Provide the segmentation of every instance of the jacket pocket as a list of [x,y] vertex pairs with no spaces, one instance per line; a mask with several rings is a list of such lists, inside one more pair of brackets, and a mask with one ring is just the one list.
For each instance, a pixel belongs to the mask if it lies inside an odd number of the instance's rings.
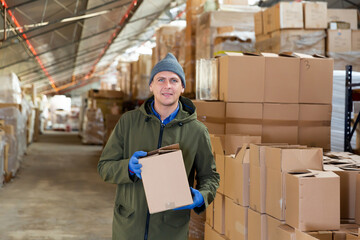
[[164,223],[171,226],[176,228],[184,225],[189,222],[190,218],[190,211],[188,210],[171,210],[164,213],[163,218]]
[[127,218],[131,216],[134,212],[134,209],[131,208],[122,204],[117,204],[115,207],[115,212],[121,216],[125,218]]

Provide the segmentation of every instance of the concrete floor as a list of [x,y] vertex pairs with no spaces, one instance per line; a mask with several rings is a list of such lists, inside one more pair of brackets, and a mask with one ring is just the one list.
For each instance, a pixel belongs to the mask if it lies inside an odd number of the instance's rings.
[[40,137],[39,142],[33,143],[29,146],[17,176],[9,183],[0,188],[0,240],[7,240],[100,240],[111,239],[111,231],[115,185],[104,183],[97,173],[96,168],[102,146],[82,145],[80,139],[76,133],[48,132]]

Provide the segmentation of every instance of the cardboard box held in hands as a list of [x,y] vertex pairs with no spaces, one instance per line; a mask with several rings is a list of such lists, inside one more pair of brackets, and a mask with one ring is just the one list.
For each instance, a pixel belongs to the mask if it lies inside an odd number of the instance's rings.
[[147,156],[139,159],[139,163],[142,164],[142,179],[148,206],[150,214],[164,211],[188,205],[193,203],[192,197],[183,160],[182,153],[179,147],[179,144],[174,144],[149,152]]

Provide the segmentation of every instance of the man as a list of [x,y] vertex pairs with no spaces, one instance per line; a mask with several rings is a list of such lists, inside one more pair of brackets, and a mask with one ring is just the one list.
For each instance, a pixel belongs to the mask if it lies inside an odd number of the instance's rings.
[[[191,208],[197,213],[202,212],[213,201],[219,182],[219,175],[216,171],[214,159],[212,154],[208,132],[205,126],[198,121],[193,103],[187,98],[180,96],[184,91],[185,85],[185,75],[181,66],[170,52],[166,57],[157,63],[152,70],[149,83],[153,96],[147,100],[140,108],[126,113],[122,116],[112,133],[103,151],[98,164],[98,171],[103,180],[107,182],[117,184],[113,222],[113,239],[120,240],[160,240],[164,239],[179,240],[187,240]],[[194,177],[197,183],[196,189],[191,188],[194,203],[188,206],[149,215],[144,189],[141,178],[141,165],[138,160],[141,156],[146,156],[147,152],[175,143],[179,143],[182,153],[190,187],[194,185]]]

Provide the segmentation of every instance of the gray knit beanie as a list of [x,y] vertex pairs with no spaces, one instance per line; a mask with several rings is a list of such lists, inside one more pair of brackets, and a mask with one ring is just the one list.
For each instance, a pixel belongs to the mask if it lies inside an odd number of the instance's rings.
[[168,53],[165,58],[164,58],[155,65],[151,72],[150,80],[149,81],[149,85],[150,85],[155,75],[160,72],[165,71],[169,71],[174,73],[178,75],[180,78],[182,82],[184,89],[185,87],[185,74],[182,67],[181,66],[174,55],[172,53]]

